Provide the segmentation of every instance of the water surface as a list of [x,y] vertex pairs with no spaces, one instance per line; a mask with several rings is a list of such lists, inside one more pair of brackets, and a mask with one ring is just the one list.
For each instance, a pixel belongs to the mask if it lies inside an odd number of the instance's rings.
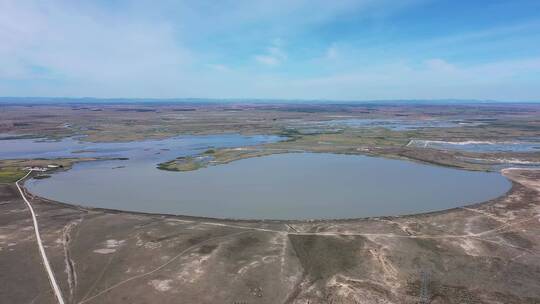
[[328,154],[298,153],[274,155],[242,160],[225,165],[213,166],[190,172],[173,172],[156,170],[156,159],[142,159],[129,161],[125,167],[118,168],[119,161],[108,161],[76,164],[72,170],[55,174],[50,179],[32,180],[26,183],[31,192],[50,199],[87,206],[156,213],[165,213],[224,218],[263,219],[325,219],[407,214],[445,209],[487,200],[505,193],[510,187],[509,181],[497,173],[474,172],[424,165],[411,162],[370,157]]
[[407,146],[412,146],[445,150],[486,153],[497,152],[540,152],[540,141],[511,141],[506,142],[486,141],[462,141],[456,142],[448,141],[426,140],[411,140]]
[[303,121],[293,126],[302,133],[319,133],[325,131],[340,130],[345,127],[352,128],[385,128],[394,131],[408,131],[426,128],[448,128],[466,126],[476,126],[481,124],[481,122],[460,120],[447,120],[425,119],[405,119],[383,118],[370,119],[360,118],[343,118],[324,121]]
[[0,140],[0,159],[43,158],[100,157],[127,157],[133,160],[168,160],[180,156],[192,154],[211,148],[233,147],[259,144],[279,141],[284,138],[278,136],[264,135],[243,136],[236,134],[225,134],[223,135],[191,136],[181,136],[162,139],[125,142],[110,142],[106,143],[81,141],[77,138],[65,138],[61,140],[33,139],[10,139]]

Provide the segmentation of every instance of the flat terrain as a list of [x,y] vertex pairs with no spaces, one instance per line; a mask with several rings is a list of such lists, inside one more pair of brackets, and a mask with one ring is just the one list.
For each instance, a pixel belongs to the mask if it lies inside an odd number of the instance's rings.
[[[400,134],[394,132],[392,137],[394,144],[399,144],[410,137],[419,138],[436,137],[440,140],[462,139],[501,140],[513,139],[520,137],[538,136],[540,125],[540,104],[421,104],[415,105],[395,103],[339,104],[250,104],[241,102],[225,104],[176,103],[140,104],[30,104],[26,105],[8,104],[0,104],[0,135],[57,138],[84,134],[84,140],[93,141],[125,141],[152,138],[164,138],[181,134],[212,134],[225,133],[297,135],[315,133],[341,132],[343,126],[327,125],[320,123],[351,119],[387,119],[448,121],[455,120],[460,124],[460,128],[432,128],[416,130],[409,130]],[[372,142],[385,143],[381,127],[376,133],[372,133]]]
[[[540,165],[540,150],[530,152],[506,151],[486,153],[441,150],[408,145],[413,140],[512,142],[518,140],[540,142],[540,104],[426,104],[410,105],[397,103],[381,104],[221,104],[217,103],[203,104],[192,103],[174,104],[78,104],[56,105],[0,105],[0,134],[2,138],[44,138],[55,139],[79,135],[84,141],[112,142],[148,139],[158,139],[187,134],[218,134],[229,133],[283,135],[288,141],[266,145],[248,153],[214,151],[215,164],[224,163],[243,158],[276,153],[302,151],[369,155],[405,159],[473,170],[487,170],[498,165],[527,164]],[[383,124],[372,127],[357,127],[336,122],[356,119],[371,120],[418,122],[433,122],[435,127],[427,127],[388,129]],[[163,169],[184,171],[197,169],[207,164],[172,160],[162,165]],[[445,127],[438,127],[438,123],[443,125],[451,123]]]
[[[207,134],[230,133],[283,135],[285,141],[257,146],[209,150],[193,157],[173,159],[162,165],[162,169],[183,171],[223,164],[244,158],[287,152],[320,152],[380,156],[473,170],[497,171],[504,167],[528,166],[528,169],[503,169],[503,174],[512,181],[513,187],[505,196],[481,204],[426,214],[346,220],[310,221],[237,221],[123,212],[75,207],[26,194],[35,209],[46,251],[67,303],[412,303],[540,303],[540,169],[540,151],[507,151],[469,152],[445,150],[408,145],[413,140],[513,142],[518,141],[540,141],[540,106],[532,104],[415,105],[389,104],[328,105],[226,104],[185,104],[142,104],[0,105],[0,134],[2,138],[61,138],[81,135],[83,140],[111,142],[162,138],[187,134]],[[53,170],[67,170],[76,161],[97,161],[93,158],[0,160],[0,297],[2,303],[56,303],[38,251],[30,214],[13,182],[26,174],[23,168],[53,164],[63,165]],[[411,121],[451,121],[460,123],[450,127],[391,128],[335,125],[332,120],[357,119],[405,119]]]
[[[423,215],[364,219],[343,221],[295,222],[226,221],[172,216],[139,214],[78,208],[49,201],[28,195],[37,213],[43,240],[57,278],[68,303],[406,303],[417,303],[422,284],[426,286],[432,303],[538,303],[540,299],[540,183],[540,172],[535,170],[507,170],[503,173],[515,183],[512,190],[503,197],[483,204]],[[1,202],[0,258],[2,262],[0,293],[7,303],[54,303],[55,299],[40,261],[28,211],[13,185],[4,183],[0,188]]]

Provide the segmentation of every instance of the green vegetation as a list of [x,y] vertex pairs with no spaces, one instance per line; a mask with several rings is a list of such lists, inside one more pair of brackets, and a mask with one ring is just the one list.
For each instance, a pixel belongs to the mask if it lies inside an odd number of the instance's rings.
[[216,165],[225,164],[237,160],[268,155],[279,153],[292,152],[288,150],[268,150],[260,148],[245,147],[243,148],[234,148],[214,149],[210,149],[197,156],[193,156],[180,157],[176,159],[158,164],[157,168],[162,170],[173,171],[191,171],[206,167],[210,165]]
[[347,130],[337,133],[326,133],[310,135],[305,135],[298,137],[292,142],[281,142],[270,145],[273,146],[283,147],[292,146],[296,146],[301,145],[309,148],[319,146],[333,146],[334,149],[341,147],[357,148],[362,147],[379,147],[384,146],[388,147],[403,146],[407,144],[410,138],[410,136],[405,132],[397,132],[382,128],[374,128],[370,129]]
[[[74,163],[79,162],[99,160],[99,158],[62,158],[58,159],[14,159],[0,160],[0,183],[13,183],[28,173],[23,168],[30,167],[36,167],[47,168],[48,165],[55,165],[55,168],[48,168],[47,173],[56,170],[67,170],[71,168]],[[33,178],[47,178],[48,174],[39,174]]]
[[0,168],[0,183],[14,183],[25,175],[26,175],[26,172],[25,172],[19,168],[15,167],[3,167],[5,168]]
[[[479,105],[472,104],[450,105],[343,104],[306,104],[260,105],[191,105],[188,112],[184,106],[163,105],[149,106],[126,104],[121,107],[114,105],[85,105],[70,107],[44,106],[23,108],[8,106],[0,114],[0,121],[11,121],[15,117],[19,117],[8,130],[18,137],[34,137],[58,139],[68,136],[84,135],[81,139],[86,141],[115,142],[164,138],[181,135],[225,134],[255,134],[278,135],[285,137],[284,141],[253,147],[243,147],[239,149],[220,149],[210,148],[199,155],[188,158],[172,160],[158,165],[159,170],[189,171],[242,159],[278,153],[295,152],[313,152],[367,155],[409,160],[474,170],[490,170],[494,165],[516,160],[532,163],[540,163],[540,153],[475,153],[444,151],[421,147],[408,147],[407,143],[412,139],[425,140],[456,141],[472,140],[513,141],[517,138],[538,138],[540,108],[529,105],[517,105],[504,109],[497,105]],[[424,127],[412,130],[392,130],[382,127],[358,127],[346,125],[335,125],[324,123],[338,119],[368,119],[452,121],[464,122],[458,127]],[[57,124],[60,119],[66,124]]]
[[284,141],[293,141],[297,139],[302,137],[302,135],[298,130],[290,128],[283,129],[283,130],[277,134],[280,136],[288,138]]
[[201,162],[197,161],[192,157],[181,157],[174,160],[158,164],[157,168],[161,170],[172,171],[191,171],[196,170],[204,166]]
[[276,153],[279,153],[279,151],[271,151],[260,148],[245,147],[243,148],[228,148],[215,150],[212,154],[212,159],[211,164],[225,164],[234,161],[242,159],[255,157],[268,155]]
[[[384,128],[347,128],[339,133],[301,134],[292,129],[286,131],[289,140],[266,144],[255,147],[246,147],[215,149],[210,149],[196,156],[190,157],[183,157],[167,162],[159,164],[158,168],[163,170],[178,171],[192,171],[212,165],[226,164],[238,160],[281,153],[303,152],[349,154],[358,155],[378,156],[396,159],[404,159],[419,162],[479,171],[489,171],[496,162],[477,162],[470,160],[479,159],[493,159],[511,157],[500,153],[477,153],[458,151],[447,151],[427,148],[409,147],[407,145],[411,139],[434,138],[441,138],[443,134],[458,134],[470,132],[462,128],[447,128],[442,131],[436,128],[419,130],[403,131],[397,131]],[[532,162],[536,159],[533,154],[526,154]]]

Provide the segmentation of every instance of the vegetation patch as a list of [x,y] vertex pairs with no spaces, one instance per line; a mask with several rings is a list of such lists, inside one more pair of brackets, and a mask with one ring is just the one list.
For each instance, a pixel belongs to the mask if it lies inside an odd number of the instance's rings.
[[279,151],[248,147],[244,147],[242,148],[235,148],[213,149],[207,150],[201,154],[194,156],[187,156],[179,157],[176,159],[158,164],[157,168],[162,170],[173,171],[192,171],[210,166],[225,164],[242,159],[271,155],[271,154],[288,152],[287,150]]
[[4,168],[0,168],[0,183],[14,183],[25,175],[27,173],[18,168],[14,167],[6,167]]
[[205,166],[202,162],[198,161],[193,157],[179,157],[177,159],[162,163],[158,164],[157,168],[162,170],[171,171],[192,171],[196,170]]
[[67,158],[51,159],[40,158],[36,159],[10,159],[0,160],[0,183],[13,183],[27,174],[26,168],[43,168],[48,174],[41,173],[33,176],[32,178],[41,179],[50,177],[49,173],[59,170],[67,170],[71,168],[74,163],[79,162],[101,160],[101,158]]
[[357,254],[358,250],[362,248],[364,241],[362,237],[356,237],[350,240],[333,236],[301,235],[288,235],[291,243],[305,271],[315,280],[327,278],[337,273],[341,273],[351,271],[356,267],[359,261]]

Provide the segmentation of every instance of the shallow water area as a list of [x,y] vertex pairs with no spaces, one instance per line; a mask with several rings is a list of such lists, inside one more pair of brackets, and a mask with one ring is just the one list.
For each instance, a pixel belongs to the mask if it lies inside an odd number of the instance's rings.
[[231,147],[260,144],[279,141],[283,137],[263,135],[244,136],[236,134],[227,134],[223,135],[191,136],[181,136],[162,139],[125,142],[87,142],[71,137],[60,140],[36,139],[12,139],[0,140],[0,159],[60,158],[89,157],[99,157],[141,159],[158,159],[167,160],[179,156],[193,154],[210,148]]
[[454,142],[450,141],[424,140],[411,140],[408,145],[417,147],[438,149],[445,150],[451,150],[469,152],[489,153],[490,152],[540,152],[540,141],[522,141],[506,142],[484,141],[458,141]]
[[307,122],[303,124],[304,127],[319,128],[385,128],[394,131],[407,131],[416,130],[422,128],[450,128],[468,126],[478,126],[482,122],[458,120],[446,120],[424,119],[402,119],[380,118],[369,118],[365,119],[355,118],[344,118],[342,119],[335,119],[317,122]]

